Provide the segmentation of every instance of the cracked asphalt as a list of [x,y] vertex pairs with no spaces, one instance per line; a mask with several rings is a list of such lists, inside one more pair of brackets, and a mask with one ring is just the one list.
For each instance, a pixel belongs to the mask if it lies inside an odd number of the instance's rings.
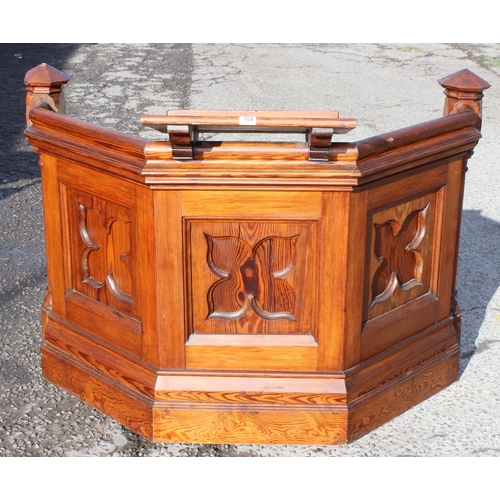
[[[0,44],[0,82],[4,91],[1,116],[0,180],[0,333],[2,337],[0,352],[0,457],[108,457],[188,457],[192,456],[251,457],[409,457],[500,457],[500,163],[499,159],[500,115],[500,44],[253,44]],[[140,125],[140,114],[163,114],[169,109],[297,109],[339,110],[340,116],[358,118],[358,127],[344,139],[355,140],[439,117],[445,100],[437,80],[466,67],[492,84],[484,99],[483,137],[468,165],[458,275],[458,298],[463,312],[463,339],[460,381],[352,444],[345,446],[298,446],[154,444],[130,432],[116,422],[42,379],[40,365],[40,307],[45,294],[46,276],[40,178],[36,155],[24,139],[24,73],[44,61],[72,76],[66,90],[68,115],[152,140],[163,136]]]

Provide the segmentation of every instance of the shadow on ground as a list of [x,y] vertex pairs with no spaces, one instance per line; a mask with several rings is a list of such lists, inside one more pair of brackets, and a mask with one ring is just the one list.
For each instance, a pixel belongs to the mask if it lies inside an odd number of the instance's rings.
[[[24,83],[24,76],[28,70],[43,62],[62,70],[64,69],[67,59],[81,44],[0,44],[0,87],[4,89],[4,95],[0,117],[0,129],[2,133],[0,139],[0,173],[2,182],[15,182],[22,179],[39,178],[40,174],[36,155],[26,148],[26,152],[21,152],[17,146],[20,139],[24,140],[23,132],[26,125],[24,120],[26,91]],[[28,187],[25,185],[21,188],[0,189],[0,196],[6,198],[21,189]]]
[[460,375],[465,370],[476,350],[476,341],[481,327],[484,321],[487,308],[500,284],[500,260],[494,257],[500,247],[500,223],[483,216],[479,210],[464,210],[463,214],[457,283],[459,304],[462,310],[463,324],[461,346],[461,360]]

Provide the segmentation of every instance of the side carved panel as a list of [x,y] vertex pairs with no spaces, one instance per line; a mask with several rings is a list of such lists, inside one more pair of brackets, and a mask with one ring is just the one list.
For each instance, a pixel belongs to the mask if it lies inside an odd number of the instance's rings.
[[387,300],[395,291],[398,286],[403,290],[408,290],[416,286],[422,286],[422,275],[425,262],[423,254],[419,248],[426,234],[427,226],[427,215],[429,203],[423,209],[414,211],[409,214],[402,224],[398,221],[393,219],[382,224],[375,224],[375,255],[381,264],[374,276],[372,286],[372,293],[373,299],[371,305]]
[[365,320],[378,316],[431,291],[432,253],[434,238],[435,195],[428,195],[421,198],[413,200],[369,214],[367,259],[369,271],[366,278],[365,293]]
[[128,315],[136,316],[136,304],[133,287],[133,264],[134,258],[132,232],[134,217],[130,210],[106,200],[75,190],[68,190],[69,233],[71,244],[71,288],[76,291]]
[[316,222],[212,221],[186,221],[186,233],[188,244],[187,274],[189,278],[187,307],[190,312],[191,333],[312,333],[317,279],[316,272],[317,255]]

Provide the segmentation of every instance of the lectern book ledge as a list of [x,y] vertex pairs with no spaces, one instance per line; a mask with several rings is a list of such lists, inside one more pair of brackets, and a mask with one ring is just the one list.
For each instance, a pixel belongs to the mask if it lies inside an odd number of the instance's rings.
[[[460,350],[460,311],[456,298],[456,270],[466,163],[480,138],[483,92],[490,85],[466,69],[438,81],[446,94],[444,117],[356,142],[337,142],[336,137],[356,127],[356,119],[340,118],[338,112],[268,111],[171,111],[162,116],[142,116],[142,123],[166,133],[165,140],[148,141],[72,118],[63,114],[62,88],[70,77],[44,63],[27,72],[27,139],[40,158],[44,206],[48,284],[42,311],[42,376],[146,438],[158,442],[311,444],[341,444],[353,441],[453,383],[458,377]],[[202,141],[200,132],[255,132],[255,142]],[[304,142],[259,141],[261,133],[304,133]]]

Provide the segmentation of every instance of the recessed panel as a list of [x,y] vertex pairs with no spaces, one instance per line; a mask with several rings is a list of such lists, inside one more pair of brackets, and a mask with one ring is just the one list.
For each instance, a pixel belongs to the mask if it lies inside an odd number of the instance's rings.
[[133,317],[138,317],[137,295],[134,291],[133,280],[134,255],[131,230],[134,223],[134,215],[131,210],[96,196],[78,190],[67,189],[68,219],[68,230],[71,248],[71,270],[69,274],[69,285],[71,289],[111,308]]
[[431,194],[368,213],[367,257],[367,273],[365,281],[365,294],[364,315],[365,321],[379,316],[431,291],[431,274],[434,238],[435,194]]
[[317,221],[201,220],[186,220],[187,262],[188,287],[187,300],[191,333],[226,333],[269,334],[312,333],[317,283]]

